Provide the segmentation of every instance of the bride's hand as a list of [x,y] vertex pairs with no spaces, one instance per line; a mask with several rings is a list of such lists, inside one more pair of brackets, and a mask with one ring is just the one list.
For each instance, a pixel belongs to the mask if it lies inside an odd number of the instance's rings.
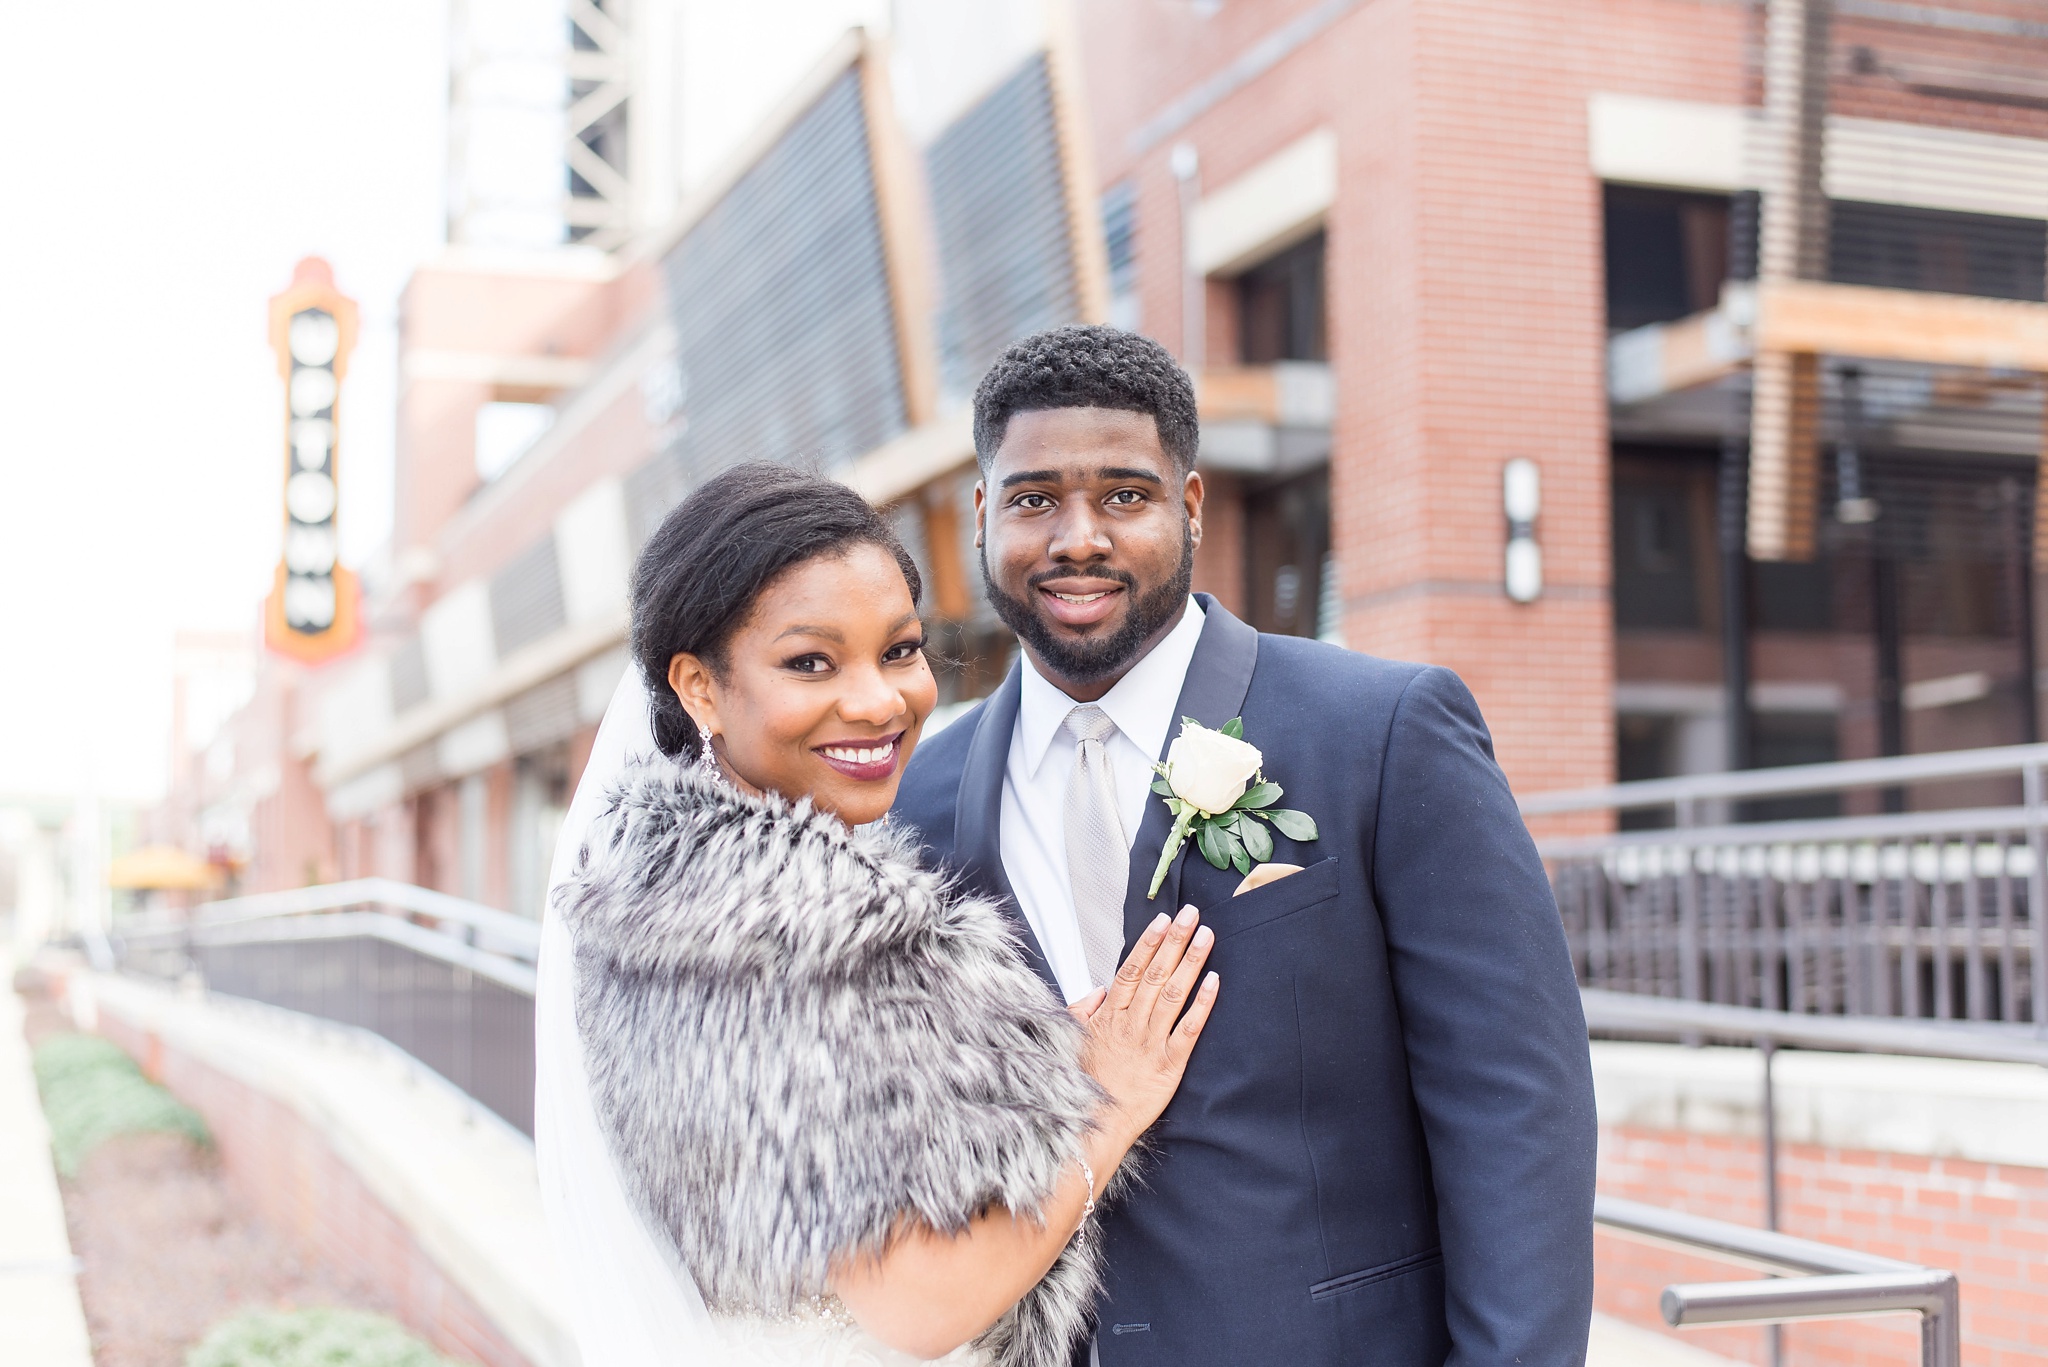
[[1109,1094],[1111,1102],[1104,1124],[1127,1142],[1136,1140],[1160,1114],[1179,1086],[1190,1055],[1217,998],[1219,979],[1213,972],[1202,978],[1202,968],[1215,941],[1212,930],[1199,926],[1196,910],[1188,906],[1172,922],[1162,913],[1144,932],[1105,993],[1101,989],[1071,1008],[1091,1031],[1084,1065]]

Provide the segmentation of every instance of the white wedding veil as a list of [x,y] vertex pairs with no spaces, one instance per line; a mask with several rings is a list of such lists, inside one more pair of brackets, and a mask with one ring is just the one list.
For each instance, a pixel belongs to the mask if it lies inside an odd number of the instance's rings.
[[569,877],[588,829],[630,760],[655,754],[646,689],[630,661],[608,707],[563,825],[552,862],[538,970],[535,1031],[536,1057],[535,1137],[543,1207],[561,1272],[566,1279],[580,1354],[585,1367],[703,1367],[718,1360],[709,1312],[688,1273],[647,1228],[628,1196],[595,1114],[574,1018],[572,937],[553,905],[555,890]]

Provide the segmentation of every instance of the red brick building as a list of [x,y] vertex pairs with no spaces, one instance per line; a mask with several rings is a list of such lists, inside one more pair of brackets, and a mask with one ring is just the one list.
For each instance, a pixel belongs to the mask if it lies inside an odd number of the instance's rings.
[[[2048,62],[2048,28],[2038,6],[1839,3],[1777,88],[1809,94],[1804,132],[1773,111],[1770,73],[1809,4],[1381,0],[1167,6],[1132,1],[1081,7],[1094,154],[1107,198],[1136,222],[1124,316],[1202,362],[1215,394],[1221,367],[1289,358],[1328,362],[1335,418],[1326,473],[1246,470],[1220,480],[1219,529],[1241,508],[1244,541],[1224,534],[1205,567],[1211,588],[1270,628],[1290,586],[1270,570],[1317,531],[1276,532],[1269,508],[1327,484],[1330,567],[1320,627],[1357,649],[1451,665],[1486,706],[1504,767],[1523,792],[1716,769],[2036,740],[2033,497],[2041,438],[2040,350],[2019,340],[2041,321],[2048,116],[2030,91]],[[1541,593],[1522,603],[1505,591],[1503,469],[1520,458],[1540,472]],[[1806,370],[1789,448],[1751,390],[1747,361],[1779,340]],[[1812,159],[1780,195],[1775,146],[1803,136]],[[1778,263],[1771,243],[1796,240],[1798,260]],[[1275,309],[1316,315],[1275,329]]]
[[[906,5],[893,65],[875,38],[848,37],[678,210],[606,253],[587,246],[514,259],[460,249],[420,272],[407,295],[394,547],[370,580],[370,647],[305,682],[290,753],[328,797],[332,877],[377,871],[533,913],[547,845],[599,710],[622,666],[624,572],[641,540],[680,494],[722,463],[764,454],[837,472],[889,507],[926,567],[949,701],[972,700],[999,678],[1011,645],[983,601],[973,556],[966,400],[981,369],[1015,335],[1070,319],[1107,319],[1161,338],[1199,374],[1212,505],[1197,583],[1260,626],[1455,667],[1479,695],[1509,777],[1524,792],[1711,769],[2014,742],[2036,736],[2033,511],[2048,330],[2048,105],[2029,92],[2048,56],[2048,28],[2017,4],[1938,8],[1845,0],[1789,78],[1770,74],[1808,0],[1759,6],[1707,0],[1231,0],[1223,4],[1107,0],[939,44]],[[902,74],[945,65],[947,100],[911,100]],[[254,887],[304,882],[303,852],[288,869],[255,851]],[[1536,509],[1509,507],[1509,468],[1533,475]]]

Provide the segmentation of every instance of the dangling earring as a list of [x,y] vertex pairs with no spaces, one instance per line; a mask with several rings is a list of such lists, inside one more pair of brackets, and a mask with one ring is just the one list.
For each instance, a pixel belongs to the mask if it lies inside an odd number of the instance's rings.
[[709,778],[724,781],[724,775],[712,747],[713,734],[708,733],[700,733],[700,743],[695,765],[699,772]]

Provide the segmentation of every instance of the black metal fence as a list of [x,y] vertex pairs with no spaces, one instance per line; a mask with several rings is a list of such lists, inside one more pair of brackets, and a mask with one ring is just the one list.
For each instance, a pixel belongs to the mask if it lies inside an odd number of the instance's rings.
[[[1581,983],[1589,988],[1794,1013],[2024,1025],[2048,1036],[2048,953],[2044,953],[2044,844],[2048,815],[2043,795],[2048,746],[2021,746],[1625,784],[1583,793],[1537,795],[1522,804],[1531,816],[1672,809],[1673,827],[1540,840]],[[2021,777],[2025,803],[2012,807],[1917,811],[1772,822],[1731,821],[1744,802],[1798,795],[1879,792],[1898,807],[1916,786],[2013,775]]]
[[1553,883],[1583,986],[1793,1012],[2021,1023],[2041,1020],[2032,979],[2037,930],[2029,903],[2028,849],[2008,833],[1968,834],[1942,841],[1884,842],[1873,833],[1856,844],[1845,830],[1832,843],[1639,846],[1553,862]]

